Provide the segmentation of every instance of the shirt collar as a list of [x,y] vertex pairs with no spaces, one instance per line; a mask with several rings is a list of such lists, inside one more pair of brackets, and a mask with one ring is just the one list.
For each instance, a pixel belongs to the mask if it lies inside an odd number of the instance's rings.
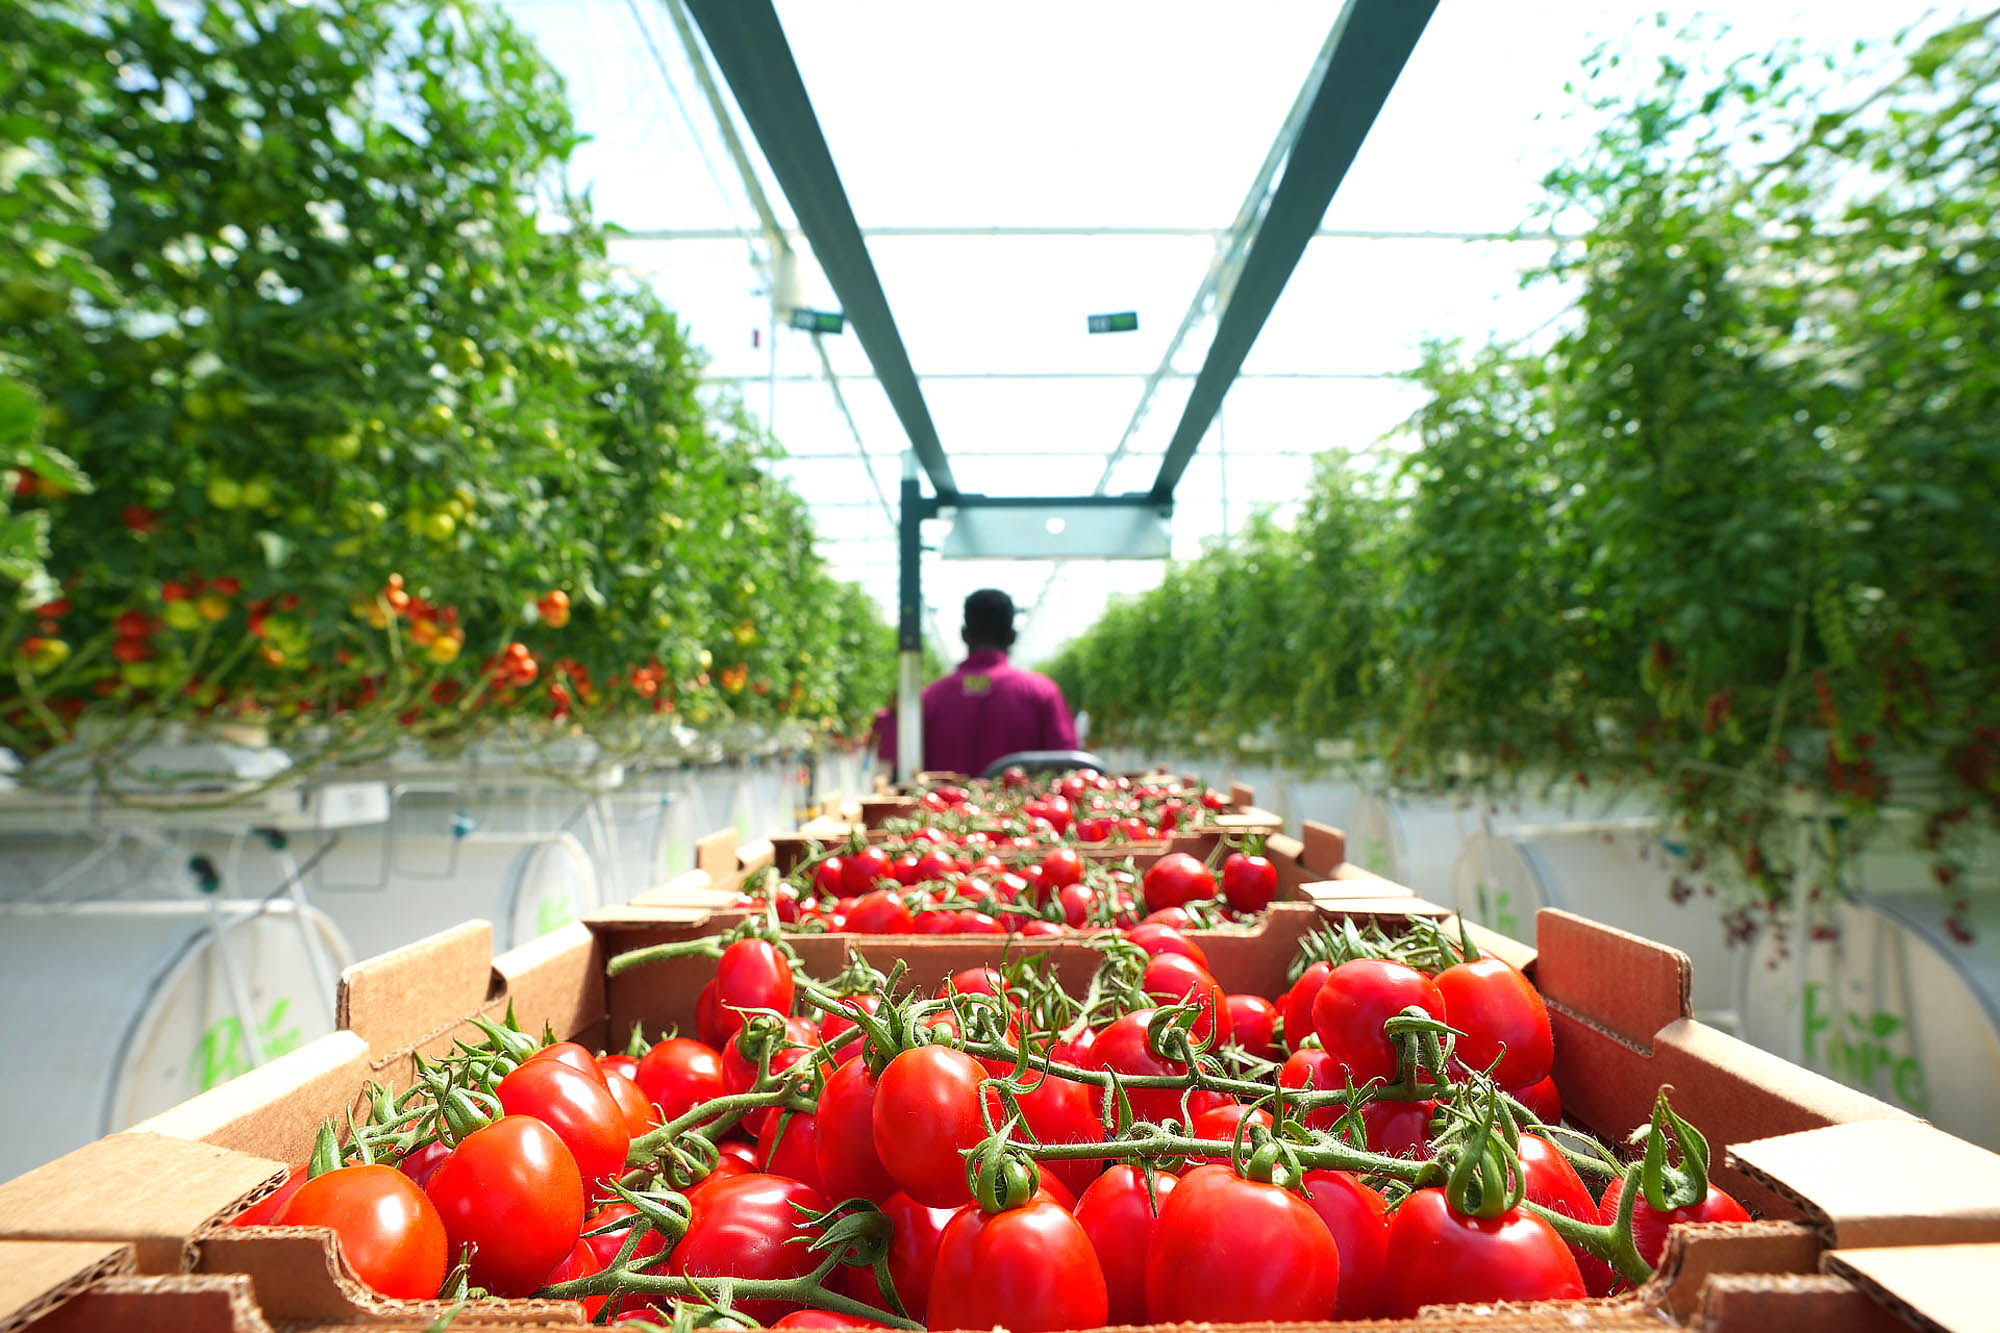
[[1007,652],[1000,650],[992,650],[969,654],[960,664],[960,671],[978,671],[987,670],[1005,664],[1007,660]]

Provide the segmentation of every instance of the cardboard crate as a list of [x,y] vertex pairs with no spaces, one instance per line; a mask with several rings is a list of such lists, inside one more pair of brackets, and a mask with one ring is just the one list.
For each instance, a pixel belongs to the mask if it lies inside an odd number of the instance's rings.
[[[1235,782],[1230,788],[1228,801],[1223,809],[1211,814],[1211,823],[1203,825],[1235,833],[1270,833],[1283,831],[1283,817],[1255,806],[1255,789],[1245,784]],[[857,804],[858,820],[867,831],[881,830],[889,820],[913,818],[918,812],[917,798],[905,789],[861,797]],[[1190,786],[1206,785],[1191,776],[1182,776],[1176,779]],[[1135,779],[1171,776],[1163,773],[1125,775]]]
[[[128,1246],[139,1274],[239,1275],[249,1280],[259,1316],[273,1324],[420,1327],[447,1313],[443,1303],[383,1301],[354,1282],[325,1231],[211,1225],[279,1182],[287,1164],[306,1158],[317,1123],[359,1104],[370,1079],[409,1085],[413,1054],[442,1055],[476,1013],[497,1017],[512,1003],[522,1023],[600,1046],[621,1044],[632,1023],[688,1025],[712,964],[693,959],[606,977],[605,960],[628,948],[707,933],[711,918],[688,908],[632,906],[582,921],[495,959],[490,925],[475,921],[347,970],[341,985],[341,1030],[136,1127],[0,1187],[0,1240]],[[1626,1327],[1702,1316],[1707,1301],[1764,1311],[1781,1290],[1814,1309],[1838,1302],[1827,1283],[1728,1287],[1730,1273],[1818,1275],[1822,1260],[1845,1242],[1850,1255],[1908,1245],[2000,1243],[2000,1161],[1890,1107],[1706,1028],[1688,1018],[1686,956],[1565,913],[1542,912],[1536,949],[1473,928],[1476,943],[1531,970],[1548,1001],[1557,1036],[1557,1073],[1571,1117],[1615,1140],[1646,1119],[1657,1086],[1673,1083],[1677,1107],[1710,1136],[1718,1181],[1769,1220],[1677,1229],[1656,1279],[1630,1298],[1545,1309],[1468,1309],[1418,1321],[1407,1328]],[[1280,904],[1254,932],[1208,932],[1202,942],[1225,989],[1275,992],[1301,934],[1333,915],[1393,925],[1446,913],[1403,892],[1327,905]],[[920,987],[994,957],[995,942],[971,938],[798,936],[791,941],[814,974],[832,975],[853,946],[882,966],[902,960]],[[515,1300],[463,1309],[453,1327],[574,1325],[579,1305]],[[1015,942],[1014,951],[1049,953],[1067,982],[1080,985],[1097,960],[1083,945],[1058,938]]]

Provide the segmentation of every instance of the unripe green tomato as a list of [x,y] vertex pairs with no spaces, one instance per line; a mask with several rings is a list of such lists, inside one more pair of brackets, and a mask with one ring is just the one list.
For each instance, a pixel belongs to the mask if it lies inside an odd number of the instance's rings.
[[243,502],[243,487],[234,480],[225,476],[217,476],[209,479],[204,491],[209,504],[216,508],[226,510],[237,508]]
[[202,624],[201,612],[193,600],[183,598],[166,604],[163,614],[163,618],[167,626],[177,631],[192,631]]

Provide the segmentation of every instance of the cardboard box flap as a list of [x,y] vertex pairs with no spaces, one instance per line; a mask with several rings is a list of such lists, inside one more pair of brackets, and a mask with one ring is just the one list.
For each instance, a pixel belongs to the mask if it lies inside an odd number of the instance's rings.
[[693,902],[726,901],[729,895],[716,891],[712,877],[706,871],[697,868],[683,872],[646,891],[634,896],[629,903],[636,905],[672,905]]
[[[130,1242],[137,1272],[170,1273],[182,1271],[185,1245],[200,1230],[285,1174],[285,1163],[207,1144],[148,1133],[127,1132],[100,1139],[0,1186],[0,1238],[69,1241]],[[148,1188],[146,1182],[172,1182],[172,1188]]]
[[492,970],[503,980],[505,1001],[513,1007],[519,1027],[538,1036],[545,1025],[565,1036],[593,1038],[604,1014],[604,958],[594,934],[582,922],[573,922],[493,959]]
[[157,1277],[113,1277],[100,1282],[63,1304],[35,1326],[33,1333],[70,1333],[121,1328],[171,1330],[175,1333],[270,1333],[271,1326],[257,1309],[250,1281],[243,1276],[218,1274]]
[[1537,913],[1537,983],[1550,1007],[1574,1016],[1643,1050],[1649,1049],[1656,1033],[1668,1024],[1690,1016],[1691,961],[1682,952],[1568,912],[1546,908]]
[[1683,1224],[1671,1228],[1655,1274],[1641,1293],[1651,1302],[1684,1319],[1697,1310],[1708,1282],[1718,1274],[1751,1273],[1814,1274],[1823,1245],[1816,1229],[1793,1221],[1760,1221],[1747,1224]]
[[741,845],[737,850],[737,869],[744,872],[753,872],[774,864],[775,858],[774,844],[770,838],[761,838]]
[[195,1263],[199,1273],[238,1273],[249,1277],[261,1312],[273,1322],[321,1321],[342,1323],[393,1318],[417,1325],[443,1327],[445,1317],[461,1307],[464,1314],[450,1323],[455,1327],[496,1323],[540,1325],[581,1325],[583,1307],[577,1302],[522,1300],[462,1306],[442,1301],[405,1301],[380,1297],[356,1278],[340,1253],[337,1238],[326,1228],[264,1227],[215,1229],[199,1237]]
[[302,1160],[329,1108],[347,1103],[370,1078],[370,1049],[356,1033],[341,1031],[326,1035],[133,1127],[133,1131],[201,1141],[259,1156],[287,1161]]
[[2000,1157],[1914,1119],[1875,1119],[1843,1124],[1734,1145],[1729,1157],[1736,1166],[1797,1202],[1808,1219],[1825,1227],[1835,1249],[2000,1241]]
[[1252,786],[1238,782],[1232,782],[1229,793],[1229,803],[1233,806],[1246,808],[1254,805],[1255,797],[1255,790]]
[[492,968],[492,925],[475,919],[346,969],[340,980],[338,1011],[340,1025],[365,1039],[378,1064],[387,1056],[427,1046],[498,995],[500,987]]
[[1344,831],[1325,824],[1308,820],[1302,822],[1302,849],[1298,857],[1302,865],[1316,874],[1330,875],[1346,862]]
[[1289,862],[1296,866],[1300,864],[1304,849],[1304,843],[1281,832],[1274,832],[1264,838],[1262,854],[1276,863]]
[[0,1240],[0,1333],[13,1333],[102,1278],[131,1271],[135,1263],[131,1247],[122,1243],[99,1241],[48,1241]]
[[733,827],[726,827],[715,831],[697,840],[695,850],[696,867],[718,879],[735,873],[738,867],[739,832]]
[[1795,1329],[1823,1333],[1908,1333],[1908,1328],[1853,1283],[1828,1276],[1729,1274],[1710,1279],[1692,1325],[1703,1333],[1772,1333]]
[[1953,1244],[1880,1248],[1839,1249],[1827,1253],[1822,1260],[1829,1273],[1850,1280],[1910,1326],[1953,1333],[1989,1333],[2000,1325],[2000,1305],[1993,1293],[1993,1278],[2000,1273],[2000,1244]]

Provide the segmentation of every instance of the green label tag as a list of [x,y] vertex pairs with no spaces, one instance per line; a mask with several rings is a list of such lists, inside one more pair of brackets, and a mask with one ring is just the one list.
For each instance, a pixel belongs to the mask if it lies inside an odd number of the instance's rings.
[[1921,1114],[1929,1109],[1927,1084],[1921,1064],[1914,1054],[1900,1054],[1891,1046],[1891,1039],[1901,1037],[1894,1045],[1909,1046],[1908,1022],[1901,1016],[1885,1011],[1838,1010],[1825,984],[1816,982],[1807,985],[1802,1016],[1805,1063],[1828,1073],[1848,1085],[1891,1100]]
[[[240,1019],[232,1013],[208,1025],[198,1041],[188,1069],[199,1089],[205,1091],[249,1071],[252,1067]],[[302,1043],[297,1025],[288,1025],[290,997],[283,997],[259,1020],[258,1035],[267,1058],[274,1059],[295,1049]]]

